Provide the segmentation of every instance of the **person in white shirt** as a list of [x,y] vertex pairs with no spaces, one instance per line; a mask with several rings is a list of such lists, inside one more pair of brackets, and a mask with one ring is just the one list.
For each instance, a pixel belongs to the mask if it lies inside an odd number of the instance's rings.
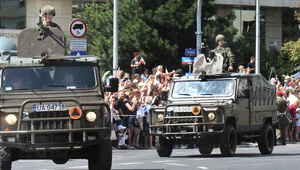
[[143,73],[143,74],[140,75],[141,82],[146,82],[148,78],[148,69],[145,69]]

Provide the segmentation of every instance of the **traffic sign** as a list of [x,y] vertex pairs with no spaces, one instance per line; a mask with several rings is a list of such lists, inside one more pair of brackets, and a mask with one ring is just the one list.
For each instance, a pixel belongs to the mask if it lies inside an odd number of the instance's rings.
[[190,49],[185,49],[185,55],[188,56],[196,56],[196,49],[194,49],[188,48]]
[[87,39],[85,38],[70,38],[70,51],[87,51]]
[[182,65],[192,65],[194,62],[194,57],[182,57]]
[[72,56],[83,56],[87,55],[87,52],[85,51],[71,51],[70,54]]
[[80,38],[84,37],[87,31],[87,28],[86,23],[82,20],[77,19],[75,20],[74,20],[71,22],[69,27],[70,33],[74,38]]

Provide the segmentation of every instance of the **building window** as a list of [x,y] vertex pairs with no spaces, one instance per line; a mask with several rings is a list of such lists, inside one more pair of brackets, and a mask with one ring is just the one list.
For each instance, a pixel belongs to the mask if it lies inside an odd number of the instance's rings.
[[25,27],[25,21],[19,21],[21,22],[17,22],[17,29],[24,29]]
[[25,0],[20,0],[20,7],[25,7]]

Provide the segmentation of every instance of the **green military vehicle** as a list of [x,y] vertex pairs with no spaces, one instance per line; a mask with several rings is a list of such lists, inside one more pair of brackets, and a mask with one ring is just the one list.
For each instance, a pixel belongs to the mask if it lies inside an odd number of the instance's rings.
[[[151,134],[156,136],[156,146],[158,155],[162,157],[170,157],[174,144],[191,144],[197,146],[201,154],[211,154],[214,148],[219,146],[222,156],[234,156],[238,145],[242,142],[258,142],[259,149],[262,154],[271,154],[275,144],[275,127],[277,119],[276,96],[275,86],[273,86],[260,74],[221,73],[223,65],[219,64],[220,67],[214,68],[207,65],[201,68],[205,68],[210,73],[217,73],[215,74],[207,74],[194,66],[196,75],[177,78],[173,80],[173,84],[169,93],[168,104],[164,107],[152,108],[149,118]],[[216,56],[215,60],[222,59],[222,56]],[[202,60],[203,58],[198,60],[196,59],[195,63]],[[216,63],[223,63],[216,60]]]
[[[111,81],[110,86],[105,86],[101,80],[100,65],[99,57],[93,56],[65,56],[65,36],[59,29],[55,28],[45,29],[42,34],[34,29],[25,29],[19,34],[18,41],[18,52],[13,49],[6,48],[1,51],[0,66],[1,83],[0,100],[0,169],[5,170],[11,170],[12,161],[23,159],[52,159],[55,164],[64,164],[70,159],[88,159],[88,165],[90,170],[111,170],[112,152],[110,137],[111,129],[111,116],[109,107],[104,101],[104,91],[113,91],[119,87],[117,81]],[[11,44],[9,42],[1,43],[4,44]]]

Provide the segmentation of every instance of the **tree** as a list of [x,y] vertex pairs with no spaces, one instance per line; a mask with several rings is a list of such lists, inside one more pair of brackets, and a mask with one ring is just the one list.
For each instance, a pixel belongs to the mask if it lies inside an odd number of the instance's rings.
[[[145,58],[148,68],[154,67],[160,64],[168,67],[168,70],[181,67],[181,58],[184,54],[184,48],[195,48],[196,42],[196,38],[195,34],[196,28],[196,11],[197,1],[193,0],[162,0],[158,1],[146,0],[125,1],[119,1],[119,9],[118,13],[119,17],[119,64],[122,69],[129,71],[130,62],[133,57],[131,52],[139,51],[141,56]],[[113,4],[111,0],[104,4],[92,4],[84,7],[77,17],[86,21],[88,28],[87,38],[88,40],[88,50],[89,54],[93,54],[99,56],[103,62],[103,68],[106,70],[111,70],[112,64],[113,24]],[[230,44],[232,44],[232,40],[237,31],[232,25],[235,15],[231,13],[223,18],[218,18],[214,21],[212,18],[216,13],[213,0],[207,0],[203,2],[202,11],[202,16],[203,37],[212,49],[216,46],[214,39],[217,34],[222,33],[226,36]]]

